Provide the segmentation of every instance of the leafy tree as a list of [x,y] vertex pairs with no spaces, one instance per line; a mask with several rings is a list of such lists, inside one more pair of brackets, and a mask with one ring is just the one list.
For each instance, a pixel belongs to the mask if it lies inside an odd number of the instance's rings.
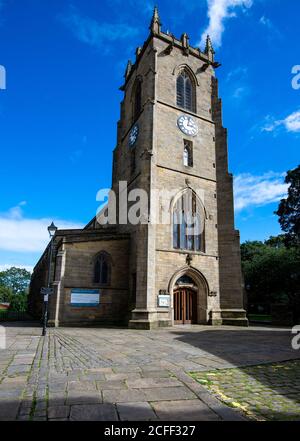
[[286,246],[286,235],[279,235],[277,236],[271,236],[269,239],[265,241],[265,245],[275,248],[282,248]]
[[249,303],[267,304],[278,303],[288,304],[293,312],[295,324],[299,320],[300,314],[300,297],[299,293],[300,281],[300,251],[298,247],[286,247],[284,241],[284,236],[280,236],[276,238],[272,237],[268,241],[262,242],[247,242],[242,245],[242,264],[246,288],[248,292],[248,297]]
[[8,288],[4,286],[0,286],[0,302],[3,303],[10,303],[13,296],[13,295],[12,291]]
[[254,241],[245,243],[241,245],[242,266],[244,275],[245,285],[248,292],[248,299],[250,303],[270,304],[278,302],[288,304],[294,315],[294,322],[297,323],[300,319],[300,205],[300,165],[296,169],[288,172],[285,181],[289,186],[287,199],[283,199],[279,205],[278,211],[274,212],[279,216],[279,222],[282,229],[286,234],[282,234],[276,237],[271,237],[265,242]]
[[5,271],[0,272],[0,285],[11,289],[14,294],[18,294],[27,291],[30,282],[31,274],[26,269],[22,269],[13,267]]
[[251,261],[258,254],[260,254],[264,252],[265,246],[263,242],[257,241],[247,241],[241,245],[241,254],[242,262]]
[[22,294],[17,294],[13,295],[11,300],[9,309],[10,311],[19,312],[26,312],[27,310],[28,298],[26,293],[20,293]]
[[283,231],[287,233],[287,238],[290,244],[300,244],[300,164],[296,169],[288,171],[285,179],[285,183],[290,184],[288,191],[288,195],[287,199],[283,199],[280,203],[278,210],[274,213],[279,216],[279,222]]

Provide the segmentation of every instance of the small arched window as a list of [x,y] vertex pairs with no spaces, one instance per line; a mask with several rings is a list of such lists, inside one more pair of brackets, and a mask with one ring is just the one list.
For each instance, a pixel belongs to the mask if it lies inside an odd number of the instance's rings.
[[184,166],[189,167],[193,167],[193,146],[192,142],[185,140],[184,141],[184,145],[183,158],[183,162]]
[[205,216],[203,208],[193,191],[189,189],[178,199],[173,208],[173,248],[192,251],[204,252],[205,248],[204,239],[204,222]]
[[183,109],[194,112],[196,111],[195,106],[195,88],[191,78],[187,71],[184,68],[179,74],[177,78],[177,106]]
[[135,122],[138,118],[141,112],[142,108],[142,81],[139,79],[136,84],[134,88],[134,92],[133,109],[133,119]]
[[189,164],[189,152],[187,147],[185,146],[184,150],[183,159],[184,166],[188,166]]
[[110,281],[111,269],[111,263],[110,258],[108,254],[104,252],[100,252],[102,253],[98,254],[95,260],[94,267],[94,283],[96,283],[102,285],[109,285]]

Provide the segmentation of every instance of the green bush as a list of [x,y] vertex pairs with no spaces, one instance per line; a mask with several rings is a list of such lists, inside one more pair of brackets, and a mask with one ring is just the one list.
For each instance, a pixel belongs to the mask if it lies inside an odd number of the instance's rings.
[[27,310],[28,298],[26,293],[20,293],[22,294],[17,294],[13,295],[12,299],[10,304],[9,311],[20,312],[26,312]]
[[12,299],[13,295],[13,293],[11,289],[5,286],[1,286],[0,284],[0,303],[10,303]]

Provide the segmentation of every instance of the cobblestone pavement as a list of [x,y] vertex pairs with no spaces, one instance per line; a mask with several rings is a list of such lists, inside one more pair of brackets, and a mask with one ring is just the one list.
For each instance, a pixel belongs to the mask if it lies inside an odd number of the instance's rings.
[[[291,333],[287,330],[260,328],[243,329],[227,327],[180,327],[155,331],[139,331],[124,329],[88,329],[68,328],[50,329],[45,339],[41,335],[40,327],[11,324],[5,326],[7,337],[7,348],[0,351],[0,420],[103,420],[107,421],[126,420],[168,420],[172,421],[187,420],[247,420],[240,411],[227,406],[218,399],[203,385],[193,379],[188,373],[193,371],[202,372],[212,371],[231,372],[230,368],[296,359],[300,353],[291,349]],[[284,391],[269,385],[269,396],[279,395]]]
[[300,360],[241,368],[195,373],[191,374],[197,381],[218,396],[224,403],[240,410],[251,419],[264,421],[273,420],[278,421],[290,420],[300,421]]

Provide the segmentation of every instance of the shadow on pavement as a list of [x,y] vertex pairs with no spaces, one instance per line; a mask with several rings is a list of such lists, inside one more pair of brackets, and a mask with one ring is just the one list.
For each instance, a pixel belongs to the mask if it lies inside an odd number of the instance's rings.
[[[254,402],[259,405],[260,401],[267,403],[283,397],[291,403],[291,409],[282,407],[265,412],[265,416],[273,414],[273,419],[295,419],[300,420],[300,352],[293,349],[291,344],[293,336],[289,330],[271,329],[243,329],[239,332],[222,328],[222,330],[216,330],[193,332],[185,332],[175,331],[176,340],[183,342],[204,351],[206,356],[215,362],[215,369],[222,369],[222,364],[227,363],[233,365],[226,368],[245,367],[242,371],[249,376],[249,403]],[[245,384],[235,383],[233,388],[237,391],[236,396],[239,396],[238,389],[244,393]],[[295,360],[295,363],[279,364],[282,362]],[[271,363],[278,363],[279,367],[273,367]],[[230,385],[224,385],[230,392]],[[258,365],[262,365],[263,367],[254,368]],[[268,395],[268,390],[274,392]],[[212,368],[206,370],[212,372]],[[200,356],[198,362],[201,363]],[[251,383],[253,387],[251,392]]]

